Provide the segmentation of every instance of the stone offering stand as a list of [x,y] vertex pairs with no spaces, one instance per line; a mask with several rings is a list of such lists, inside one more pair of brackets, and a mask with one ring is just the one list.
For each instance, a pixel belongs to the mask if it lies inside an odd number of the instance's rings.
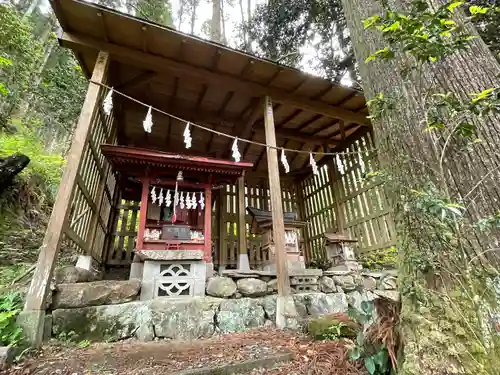
[[[99,281],[76,283],[61,283],[56,286],[45,321],[45,338],[58,337],[72,332],[73,340],[115,341],[133,337],[147,341],[157,338],[176,339],[195,339],[221,333],[242,331],[251,328],[273,326],[276,319],[276,303],[277,295],[275,274],[271,272],[257,271],[246,272],[227,270],[220,275],[207,279],[205,297],[162,297],[140,302],[141,284],[139,280],[114,281]],[[304,322],[309,318],[337,312],[346,312],[349,305],[359,308],[362,301],[383,297],[395,300],[399,299],[394,271],[376,272],[348,271],[324,271],[313,269],[292,271],[290,279],[299,320]]]

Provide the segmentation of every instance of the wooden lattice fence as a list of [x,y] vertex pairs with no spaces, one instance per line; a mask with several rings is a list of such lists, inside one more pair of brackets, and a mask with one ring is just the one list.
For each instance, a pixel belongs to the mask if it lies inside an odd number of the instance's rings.
[[[116,192],[116,181],[109,164],[100,149],[101,143],[116,144],[116,123],[112,115],[106,117],[99,105],[94,110],[91,121],[89,138],[85,140],[84,151],[79,163],[75,186],[73,191],[69,219],[63,229],[63,248],[71,249],[78,253],[91,255],[97,261],[101,263],[104,259],[103,249],[109,236],[110,220]],[[101,88],[99,95],[99,102],[101,101],[105,93]]]
[[332,158],[320,168],[319,175],[310,177],[299,183],[300,194],[303,202],[302,217],[308,224],[305,231],[306,247],[306,258],[310,259],[323,254],[322,236],[326,229],[332,228],[341,231],[358,240],[357,249],[359,253],[391,247],[395,242],[395,233],[390,209],[381,182],[374,182],[364,178],[368,172],[376,172],[379,168],[376,153],[367,151],[374,148],[372,135],[368,133],[352,143],[345,151],[352,152],[359,152],[359,154],[350,154]]

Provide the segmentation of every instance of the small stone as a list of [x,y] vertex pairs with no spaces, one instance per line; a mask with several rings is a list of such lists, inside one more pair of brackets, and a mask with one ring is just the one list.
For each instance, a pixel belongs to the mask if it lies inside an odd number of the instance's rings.
[[337,289],[337,293],[344,293],[344,290],[342,289],[343,288],[337,285],[336,288]]
[[275,323],[270,320],[266,320],[266,322],[264,324],[264,328],[273,328],[275,327]]
[[273,279],[267,282],[268,293],[272,293],[277,291],[277,279]]
[[236,292],[234,296],[235,299],[239,299],[243,297],[241,293],[237,292]]
[[5,370],[11,366],[14,358],[14,352],[13,348],[8,346],[4,347],[5,346],[0,346],[0,370]]
[[55,276],[56,284],[67,284],[88,282],[97,281],[98,277],[93,273],[85,269],[73,266],[67,266],[57,269],[55,272]]
[[266,282],[255,278],[248,278],[244,279],[239,279],[237,282],[237,286],[238,290],[243,296],[252,297],[257,297],[266,295],[268,287]]
[[345,276],[350,275],[354,272],[350,270],[327,270],[329,271],[324,271],[324,273],[322,274],[329,276]]
[[366,276],[363,279],[363,287],[367,290],[371,291],[376,289],[377,282],[375,278],[374,277]]
[[334,293],[337,291],[336,286],[334,280],[330,277],[326,276],[323,276],[319,279],[319,283],[320,291],[324,293]]
[[396,277],[388,275],[381,280],[381,289],[384,290],[393,290],[397,289],[397,281]]
[[399,302],[400,296],[399,292],[398,291],[390,290],[375,290],[374,292],[377,296],[391,300],[395,302]]
[[347,275],[345,276],[334,276],[332,277],[335,283],[336,284],[341,286],[344,290],[348,291],[355,290],[356,288],[356,284],[354,280],[353,276]]
[[234,295],[237,291],[237,287],[235,282],[231,278],[227,277],[213,277],[208,280],[206,289],[206,293],[210,296],[224,298],[228,298]]

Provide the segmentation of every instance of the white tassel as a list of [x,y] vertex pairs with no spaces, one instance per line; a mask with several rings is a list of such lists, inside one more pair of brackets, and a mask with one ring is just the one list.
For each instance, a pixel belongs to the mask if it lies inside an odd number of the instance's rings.
[[152,107],[150,106],[147,113],[144,122],[143,120],[143,125],[144,129],[147,133],[151,133],[152,126],[153,124],[152,119],[152,115],[151,110],[152,112]]
[[289,173],[290,169],[290,167],[286,157],[284,149],[282,149],[281,158],[282,163],[285,170],[285,173]]
[[112,95],[114,91],[112,87],[108,92],[103,102],[103,109],[106,115],[110,116],[113,106]]
[[313,173],[314,175],[318,175],[319,173],[319,171],[315,160],[312,153],[310,153],[310,164],[312,168]]
[[179,203],[179,195],[178,188],[178,184],[176,181],[176,185],[174,195],[174,209]]
[[171,198],[172,200],[170,189],[168,189],[167,192],[165,200],[165,203],[166,207],[170,207],[172,203],[172,202]]
[[152,202],[155,203],[157,199],[155,188],[153,185],[151,192],[151,194]]
[[186,207],[188,210],[191,209],[192,205],[191,202],[191,198],[189,192],[186,195],[185,204],[186,202]]
[[159,206],[162,206],[164,201],[163,188],[161,188],[158,201]]
[[200,192],[200,198],[199,202],[201,209],[204,209],[205,207],[205,202],[203,193]]
[[185,206],[184,201],[184,197],[183,192],[180,192],[179,201],[179,205],[180,209],[184,209]]
[[336,162],[338,169],[339,172],[342,176],[345,172],[345,171],[342,160],[341,159],[339,154],[336,154]]
[[241,158],[241,155],[238,149],[237,138],[235,138],[232,147],[232,156],[236,162],[240,162]]
[[194,210],[197,208],[197,203],[198,203],[196,199],[195,193],[193,191],[191,201],[191,209]]
[[186,125],[183,135],[184,135],[184,141],[186,148],[190,148],[192,144],[192,139],[190,129],[190,124],[189,121]]

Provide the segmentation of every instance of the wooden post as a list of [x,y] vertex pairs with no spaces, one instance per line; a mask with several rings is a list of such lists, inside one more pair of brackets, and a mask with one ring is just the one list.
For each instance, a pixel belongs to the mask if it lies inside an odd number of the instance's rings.
[[[285,250],[285,234],[283,214],[282,200],[278,162],[277,149],[268,146],[267,151],[267,156],[271,205],[273,228],[273,240],[275,247],[278,295],[283,296],[291,295],[290,282],[289,278],[287,260]],[[266,143],[270,146],[276,146],[275,128],[273,114],[273,110],[270,97],[266,97],[264,109],[265,127]]]
[[[328,162],[327,166],[328,168],[329,178],[332,186],[334,199],[335,199],[335,205],[334,210],[336,221],[337,228],[337,232],[342,233],[344,232],[345,224],[345,219],[342,206],[340,201],[341,197],[341,177],[338,171],[335,163],[332,157]],[[329,148],[327,152],[330,152]]]
[[226,197],[225,193],[226,185],[224,188],[219,190],[219,194],[218,201],[219,199],[218,208],[218,212],[219,218],[218,216],[219,236],[219,273],[225,270],[227,259],[227,247],[225,241],[226,231],[226,227],[224,217],[225,219],[226,205]]
[[212,186],[208,184],[205,188],[205,196],[204,229],[204,237],[205,241],[204,250],[204,261],[207,263],[212,263],[212,256],[211,252],[212,248],[211,239],[211,229],[212,207]]
[[142,181],[142,190],[140,208],[140,215],[139,226],[138,230],[137,237],[136,249],[140,250],[144,249],[144,235],[147,219],[147,213],[149,196],[149,192],[150,182],[149,178],[144,178]]
[[[299,219],[302,221],[306,221],[306,217],[305,202],[304,195],[299,182],[295,182],[295,189],[297,204],[299,215]],[[309,238],[308,228],[307,226],[302,229],[304,245],[304,253],[306,264],[311,260],[312,256],[310,247]]]
[[238,269],[243,270],[250,270],[250,266],[249,261],[247,245],[246,220],[245,190],[245,181],[244,175],[238,178],[238,226],[239,246]]
[[[60,249],[64,231],[69,219],[80,163],[90,132],[92,121],[99,103],[100,86],[90,82],[74,134],[72,145],[67,157],[67,161],[51,216],[43,242],[41,246],[37,263],[27,296],[23,314],[20,318],[20,323],[28,340],[35,348],[42,344],[45,303],[46,297],[50,288],[50,284],[57,255]],[[99,52],[91,79],[96,82],[102,82],[106,79],[109,62],[109,54],[105,52]]]

